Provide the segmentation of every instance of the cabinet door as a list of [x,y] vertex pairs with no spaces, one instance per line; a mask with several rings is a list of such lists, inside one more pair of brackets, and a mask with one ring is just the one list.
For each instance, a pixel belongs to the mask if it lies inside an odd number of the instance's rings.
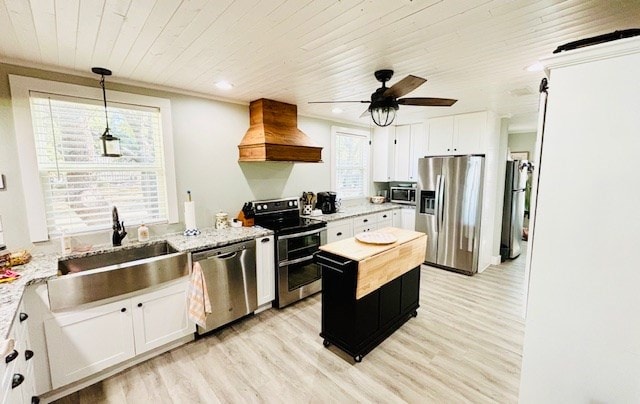
[[134,356],[133,325],[132,327],[130,299],[116,302],[93,308],[61,315],[45,320],[44,325],[51,372],[52,385],[54,389],[91,375],[99,371],[121,362]]
[[394,174],[393,179],[397,181],[410,181],[410,172],[411,150],[411,129],[410,125],[403,125],[395,127],[395,157]]
[[374,182],[386,182],[392,180],[394,165],[394,127],[375,127],[372,136],[372,178]]
[[188,319],[187,310],[187,299],[188,277],[185,277],[172,285],[153,292],[131,298],[133,314],[135,349],[136,356],[195,332],[195,325]]
[[357,226],[354,226],[354,235],[356,235],[360,233],[376,230],[377,226],[376,223],[372,223],[368,224],[365,224]]
[[401,219],[403,229],[411,230],[415,230],[415,220],[416,216],[415,209],[407,208],[403,208],[402,210],[401,208],[402,221]]
[[482,153],[483,136],[486,130],[487,116],[487,112],[478,112],[469,114],[455,115],[455,129],[452,154],[465,154]]
[[336,222],[332,222],[328,224],[327,229],[327,243],[331,243],[337,241],[354,236],[353,235],[352,219],[347,220],[341,220]]
[[425,124],[411,124],[411,155],[409,167],[409,181],[417,181],[418,177],[418,159],[427,155],[427,135],[425,129]]
[[452,149],[454,130],[454,116],[446,116],[448,117],[433,118],[428,121],[428,136],[427,155],[447,155],[452,153]]
[[397,228],[401,228],[402,226],[402,216],[401,211],[400,209],[396,209],[392,211],[392,226]]
[[258,307],[274,300],[275,298],[275,267],[274,244],[274,235],[256,238],[256,265],[257,295],[257,301]]

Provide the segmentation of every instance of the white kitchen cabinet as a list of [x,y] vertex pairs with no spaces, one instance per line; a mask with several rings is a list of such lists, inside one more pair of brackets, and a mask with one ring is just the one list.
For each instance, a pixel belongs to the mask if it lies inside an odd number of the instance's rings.
[[376,229],[380,229],[393,226],[393,211],[383,211],[385,212],[380,212],[377,216]]
[[375,127],[372,136],[372,178],[374,182],[387,182],[393,180],[394,163],[394,151],[395,127],[391,126],[386,127]]
[[260,237],[256,239],[256,266],[257,288],[257,300],[258,306],[272,302],[275,298],[275,277],[274,236],[270,236]]
[[368,224],[363,224],[356,226],[354,226],[354,235],[356,235],[360,233],[373,231],[377,229],[377,224],[375,223],[370,223]]
[[331,243],[337,241],[347,238],[353,237],[353,223],[352,219],[347,219],[343,220],[335,221],[327,223],[327,243]]
[[394,159],[395,163],[394,165],[393,180],[398,181],[410,181],[411,151],[411,125],[401,125],[395,127],[395,138]]
[[374,182],[403,181],[417,181],[417,168],[418,158],[425,156],[427,152],[427,136],[424,124],[418,122],[418,124],[392,126],[383,128],[378,128],[374,130],[372,143],[373,149],[372,177]]
[[477,112],[466,114],[434,118],[428,120],[428,130],[427,155],[461,155],[479,153],[484,153],[484,138],[487,127],[487,112]]
[[411,124],[411,140],[410,155],[409,176],[409,180],[416,182],[418,179],[418,160],[421,158],[426,156],[427,152],[427,135],[424,123]]
[[392,213],[392,226],[397,228],[401,228],[402,226],[402,220],[401,209],[396,209],[391,211]]
[[194,332],[193,323],[188,319],[186,307],[187,297],[187,289],[184,283],[177,283],[171,286],[149,293],[131,299],[133,315],[135,350],[136,355],[143,353],[173,341]]
[[135,353],[131,304],[130,298],[120,301],[89,309],[75,311],[45,320],[44,325],[50,364],[52,385],[54,389],[88,376],[133,357]]
[[[1,358],[0,373],[0,403],[4,404],[27,403],[32,403],[32,397],[36,397],[33,372],[33,356],[39,353],[34,353],[30,344],[27,326],[28,321],[28,316],[25,309],[24,302],[20,303],[15,319],[10,327],[7,338],[14,343],[13,350],[5,356]],[[20,384],[12,388],[12,381],[15,376]]]
[[161,289],[129,298],[95,307],[75,310],[58,314],[43,321],[50,367],[52,387],[55,389],[96,373],[145,352],[194,333],[196,327],[187,317],[187,300],[186,293],[189,279],[185,278]]
[[415,223],[416,213],[415,208],[400,208],[401,220],[401,228],[409,230],[415,230]]

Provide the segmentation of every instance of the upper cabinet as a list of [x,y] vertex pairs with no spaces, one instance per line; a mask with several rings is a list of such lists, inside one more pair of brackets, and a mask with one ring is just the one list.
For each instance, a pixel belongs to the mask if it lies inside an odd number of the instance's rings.
[[488,116],[487,111],[435,118],[428,120],[428,134],[427,155],[460,155],[485,153],[484,146],[484,139],[487,128],[487,122]]
[[416,181],[417,175],[417,166],[418,158],[426,155],[427,137],[424,124],[418,123],[418,124],[402,125],[374,129],[372,144],[373,148],[373,181],[379,182],[398,181]]

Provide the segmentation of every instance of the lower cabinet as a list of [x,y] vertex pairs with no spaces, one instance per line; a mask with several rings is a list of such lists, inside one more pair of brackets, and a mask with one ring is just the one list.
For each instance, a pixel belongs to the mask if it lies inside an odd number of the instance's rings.
[[416,212],[415,208],[403,208],[400,210],[401,218],[401,228],[409,230],[415,230],[415,224]]
[[256,238],[256,270],[257,292],[257,302],[258,306],[268,303],[275,300],[275,280],[276,276],[275,269],[275,262],[274,235]]
[[185,280],[155,291],[97,307],[58,314],[44,321],[44,327],[50,364],[52,385],[54,389],[92,375],[111,366],[195,332],[195,326],[187,317],[187,281]]
[[42,352],[34,352],[30,343],[27,324],[29,316],[25,310],[23,302],[18,309],[15,319],[10,328],[7,338],[13,341],[13,350],[3,357],[0,367],[0,403],[4,404],[27,403],[38,402],[39,400],[35,393],[33,361],[34,355],[40,355]]
[[333,344],[353,357],[358,362],[369,352],[390,335],[410,318],[416,315],[419,304],[420,266],[415,268],[359,299],[355,298],[357,282],[358,263],[339,256],[324,252],[317,255],[317,259],[322,269],[323,288],[322,299],[322,318],[321,333],[325,346]]
[[327,243],[331,243],[337,241],[348,238],[353,237],[354,233],[353,228],[353,223],[352,219],[345,219],[343,220],[335,221],[327,223]]

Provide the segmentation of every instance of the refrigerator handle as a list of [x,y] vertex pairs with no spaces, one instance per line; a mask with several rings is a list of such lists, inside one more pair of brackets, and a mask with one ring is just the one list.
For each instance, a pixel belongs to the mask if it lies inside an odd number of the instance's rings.
[[442,227],[444,220],[444,190],[445,186],[444,179],[444,175],[438,175],[438,199],[437,197],[438,204],[438,216],[436,220],[438,231],[439,232]]
[[440,196],[440,184],[442,179],[442,175],[437,175],[436,180],[436,185],[435,190],[436,188],[435,204],[436,224],[436,228],[435,230],[437,234],[440,230],[440,211],[441,207]]

